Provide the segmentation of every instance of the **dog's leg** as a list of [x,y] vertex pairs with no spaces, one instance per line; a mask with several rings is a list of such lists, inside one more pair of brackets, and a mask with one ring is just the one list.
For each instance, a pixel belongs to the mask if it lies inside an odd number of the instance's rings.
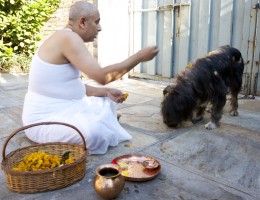
[[230,104],[231,110],[230,108],[229,114],[232,116],[238,116],[238,110],[237,112],[238,106],[238,94],[240,90],[239,86],[231,88],[230,89],[230,93],[231,95],[230,100]]
[[230,82],[230,95],[231,93],[230,104],[231,108],[229,112],[231,116],[238,116],[238,95],[241,89],[242,85],[242,81],[244,66],[244,62],[242,57],[240,57],[240,59],[235,63],[234,68],[233,76]]
[[211,121],[205,125],[205,128],[209,130],[211,130],[217,128],[219,126],[219,122],[222,116],[223,108],[225,106],[226,100],[226,93],[224,93],[221,95],[213,101],[212,102],[211,117]]
[[211,113],[212,104],[209,102],[206,107],[205,110],[206,112]]
[[205,125],[205,128],[209,130],[211,130],[217,128],[219,126],[219,122],[222,116],[222,108],[221,111],[216,111],[213,106],[211,116],[211,121]]
[[238,106],[238,99],[236,95],[233,95],[231,94],[230,104],[231,108],[229,112],[230,115],[233,116],[238,116],[238,110],[237,112]]
[[194,124],[202,120],[203,118],[203,117],[206,107],[205,105],[202,105],[198,107],[193,114],[192,119],[193,120],[191,120],[193,124]]

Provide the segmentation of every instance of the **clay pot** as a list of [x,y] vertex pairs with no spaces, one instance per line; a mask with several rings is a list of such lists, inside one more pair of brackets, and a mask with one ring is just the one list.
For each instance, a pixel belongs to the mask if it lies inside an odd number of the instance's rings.
[[124,177],[121,174],[121,169],[119,165],[113,164],[105,164],[98,167],[97,166],[96,172],[96,176],[93,184],[96,192],[103,198],[106,199],[112,199],[118,196],[124,187],[125,181]]

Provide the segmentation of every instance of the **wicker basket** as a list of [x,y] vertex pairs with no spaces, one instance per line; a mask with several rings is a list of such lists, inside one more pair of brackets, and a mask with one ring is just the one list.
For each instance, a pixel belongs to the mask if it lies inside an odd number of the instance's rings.
[[[5,175],[6,180],[6,184],[9,189],[16,192],[23,193],[31,193],[47,191],[53,190],[65,187],[70,185],[80,180],[85,176],[86,170],[86,160],[88,151],[87,150],[85,140],[81,132],[75,127],[69,124],[58,122],[43,122],[41,123],[37,123],[25,126],[13,132],[6,140],[3,146],[2,155],[3,159],[1,165]],[[7,156],[5,153],[6,147],[10,139],[19,132],[29,128],[41,125],[51,125],[54,124],[63,125],[75,129],[82,139],[83,144],[82,145],[63,143],[49,143],[39,144],[21,148],[11,152]],[[30,171],[17,171],[11,169],[18,165],[20,161],[22,161],[24,156],[30,153],[39,151],[43,151],[49,154],[54,154],[60,156],[67,150],[71,151],[70,157],[71,155],[75,160],[73,163],[64,165],[60,167],[53,168],[48,170]]]

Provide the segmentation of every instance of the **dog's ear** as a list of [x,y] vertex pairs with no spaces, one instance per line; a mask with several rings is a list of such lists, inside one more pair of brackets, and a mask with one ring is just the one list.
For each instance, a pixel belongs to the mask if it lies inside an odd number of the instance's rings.
[[163,94],[164,96],[168,94],[169,93],[170,85],[168,85],[165,89],[164,87]]
[[174,85],[168,85],[163,91],[163,95],[166,96],[173,92],[173,91],[175,87]]

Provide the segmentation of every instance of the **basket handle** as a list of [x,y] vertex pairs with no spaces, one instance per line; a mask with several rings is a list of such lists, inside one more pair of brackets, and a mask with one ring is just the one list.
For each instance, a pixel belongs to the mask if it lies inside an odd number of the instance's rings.
[[60,122],[38,122],[40,123],[29,124],[31,125],[24,126],[16,130],[12,133],[11,134],[5,141],[3,145],[2,152],[2,157],[4,161],[6,158],[5,152],[6,148],[7,145],[10,139],[14,136],[21,131],[25,130],[32,127],[42,125],[50,125],[57,124],[67,126],[71,128],[72,128],[77,131],[77,132],[80,136],[83,142],[83,148],[86,152],[86,149],[87,151],[86,144],[84,137],[80,131],[74,126],[66,123]]

